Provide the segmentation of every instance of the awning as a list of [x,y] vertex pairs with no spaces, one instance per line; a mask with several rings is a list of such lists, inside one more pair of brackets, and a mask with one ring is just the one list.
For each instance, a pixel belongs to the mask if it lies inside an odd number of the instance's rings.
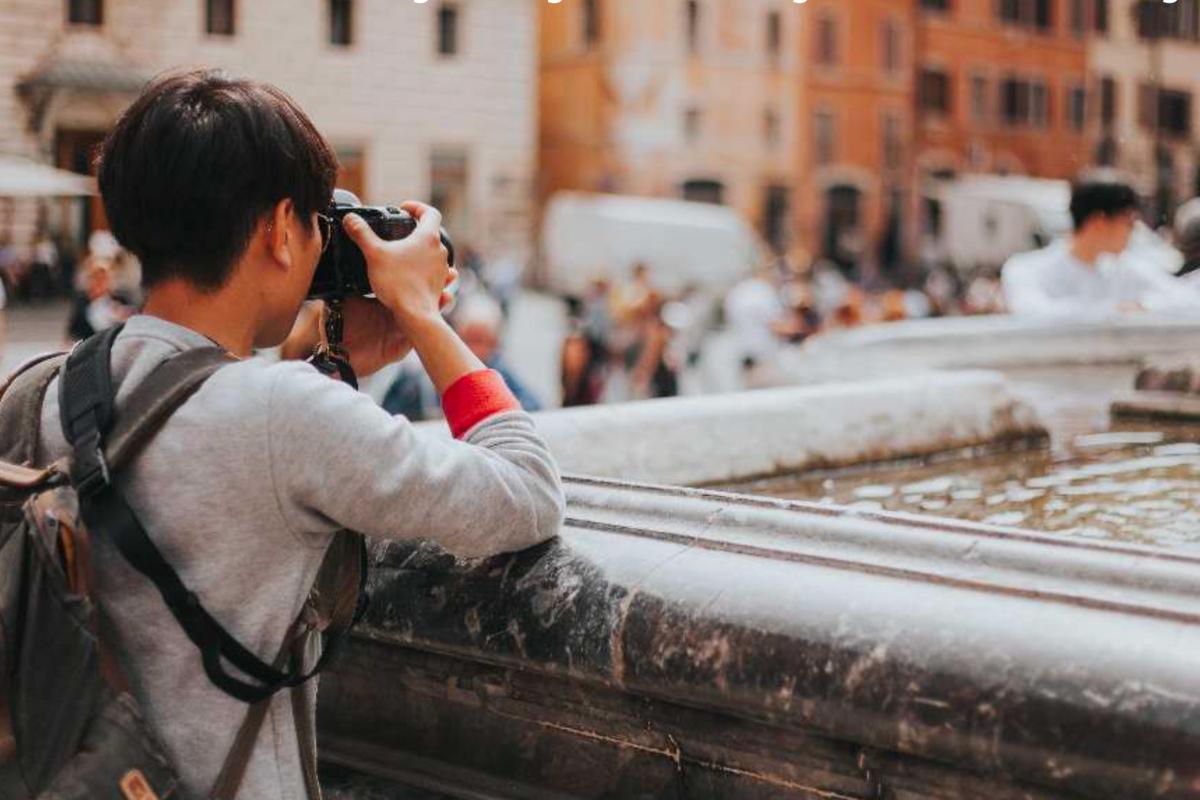
[[18,84],[18,91],[25,93],[38,89],[68,89],[84,93],[107,92],[122,92],[135,93],[141,90],[150,79],[150,75],[131,65],[107,60],[60,57],[56,57],[44,63],[32,73],[24,77]]
[[12,156],[0,156],[0,197],[59,197],[88,196],[96,193],[95,182],[91,177],[60,169],[28,159]]

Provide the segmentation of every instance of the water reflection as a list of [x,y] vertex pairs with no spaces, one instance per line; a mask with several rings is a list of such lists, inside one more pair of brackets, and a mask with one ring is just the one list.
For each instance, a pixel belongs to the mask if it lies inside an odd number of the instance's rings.
[[1106,410],[1113,395],[1132,386],[1132,367],[1060,370],[1047,374],[1014,373],[1022,394],[1037,407],[1051,433],[1050,445],[1039,449],[808,474],[737,487],[741,491],[871,509],[931,514],[1089,537],[1169,545],[1200,544],[1200,425],[1174,426],[1150,422],[1112,422]]

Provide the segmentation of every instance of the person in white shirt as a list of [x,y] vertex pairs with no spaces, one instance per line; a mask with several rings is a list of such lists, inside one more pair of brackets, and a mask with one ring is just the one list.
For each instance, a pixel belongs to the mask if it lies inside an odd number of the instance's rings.
[[1177,274],[1179,278],[1195,289],[1200,290],[1200,196],[1182,204],[1177,210],[1175,216],[1175,226],[1176,242],[1183,259],[1183,265]]
[[1189,306],[1200,310],[1200,295],[1152,263],[1136,258],[1115,258],[1127,248],[1139,214],[1137,196],[1130,186],[1115,181],[1089,180],[1073,186],[1070,208],[1075,231],[1070,238],[1059,240],[1040,250],[1014,256],[1003,266],[1002,279],[1005,302],[1010,313],[1028,316],[1102,316],[1148,310],[1176,309]]

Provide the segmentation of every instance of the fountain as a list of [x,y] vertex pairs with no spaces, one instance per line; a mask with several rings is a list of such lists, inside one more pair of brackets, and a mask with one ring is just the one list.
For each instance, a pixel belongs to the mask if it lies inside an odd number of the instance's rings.
[[[377,545],[373,551],[372,606],[344,660],[322,682],[319,720],[330,796],[396,796],[401,786],[444,797],[1179,798],[1200,796],[1200,549],[1147,523],[1151,535],[1089,535],[964,520],[965,506],[1003,493],[996,515],[1115,479],[1103,471],[1131,459],[1167,460],[1199,486],[1200,462],[1179,431],[1107,428],[1108,390],[1150,353],[1180,353],[1200,328],[1156,322],[1064,334],[1040,350],[1010,326],[1006,342],[993,323],[957,328],[959,343],[977,338],[981,358],[968,362],[957,344],[941,356],[919,327],[897,330],[891,355],[882,330],[853,357],[828,342],[808,354],[807,379],[824,374],[839,382],[750,394],[546,413],[538,422],[567,471],[603,476],[568,478],[568,520],[561,539],[514,556],[462,563],[429,545]],[[970,470],[987,469],[993,459],[1005,475],[1019,462],[1056,464],[1001,492]],[[1069,374],[1085,391],[1047,392],[1064,363],[1102,376]],[[1110,454],[1084,465],[1069,462],[1091,452]],[[802,499],[782,499],[788,481]],[[1007,373],[943,370],[996,367]]]

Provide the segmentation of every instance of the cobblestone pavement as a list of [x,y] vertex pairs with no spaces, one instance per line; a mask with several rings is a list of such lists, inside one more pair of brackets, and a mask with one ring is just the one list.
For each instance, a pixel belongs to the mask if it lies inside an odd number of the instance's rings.
[[49,303],[11,307],[0,313],[4,321],[0,323],[0,375],[5,375],[25,360],[39,353],[66,348],[65,332],[69,306],[64,300]]

